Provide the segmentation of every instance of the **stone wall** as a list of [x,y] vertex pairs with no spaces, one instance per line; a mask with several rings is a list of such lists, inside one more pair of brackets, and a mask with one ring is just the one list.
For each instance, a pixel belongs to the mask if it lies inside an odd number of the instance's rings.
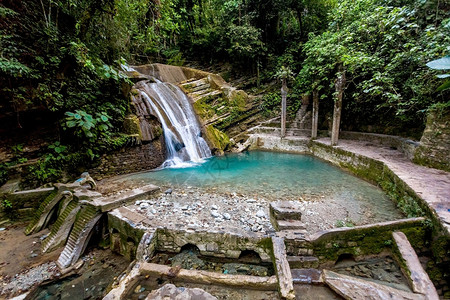
[[433,111],[428,114],[426,127],[425,129],[418,148],[414,157],[414,162],[423,165],[448,171],[450,171],[450,110],[444,111]]
[[157,251],[179,252],[184,245],[191,244],[198,247],[202,255],[219,257],[238,258],[242,251],[249,250],[255,251],[260,257],[263,262],[270,262],[272,251],[270,238],[259,236],[244,236],[223,232],[217,232],[205,230],[198,230],[190,232],[186,231],[175,231],[167,229],[158,229],[157,234],[157,239],[158,243],[157,247]]
[[159,167],[165,160],[166,156],[166,150],[163,134],[160,137],[148,143],[133,147],[126,147],[119,150],[103,156],[100,165],[94,169],[88,171],[95,180],[101,180],[101,179],[117,175],[149,170]]

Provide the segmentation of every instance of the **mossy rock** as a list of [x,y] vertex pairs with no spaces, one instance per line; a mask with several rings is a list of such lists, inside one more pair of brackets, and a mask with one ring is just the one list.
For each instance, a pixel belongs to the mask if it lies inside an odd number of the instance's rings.
[[219,154],[223,154],[224,150],[230,145],[230,140],[228,136],[223,132],[217,129],[211,125],[210,125],[206,127],[206,137],[209,142],[211,147],[213,151]]
[[140,127],[140,123],[139,118],[135,115],[127,115],[129,116],[125,117],[123,124],[124,129],[124,133],[131,135],[138,135],[140,139],[141,137],[142,139],[142,135]]
[[204,100],[199,100],[193,104],[193,109],[194,107],[195,112],[200,118],[203,121],[208,119],[214,116],[215,112],[213,108],[208,104],[203,101]]

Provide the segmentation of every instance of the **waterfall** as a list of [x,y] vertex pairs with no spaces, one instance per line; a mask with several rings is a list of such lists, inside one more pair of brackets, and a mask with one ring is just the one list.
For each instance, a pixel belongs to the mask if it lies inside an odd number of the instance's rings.
[[140,81],[135,86],[139,94],[133,96],[139,115],[153,115],[157,117],[162,124],[163,132],[165,138],[168,157],[161,167],[181,167],[190,166],[192,162],[197,163],[211,156],[210,150],[206,142],[201,136],[201,132],[199,123],[196,117],[191,104],[188,98],[180,88],[174,84],[158,81],[154,83],[147,81]]

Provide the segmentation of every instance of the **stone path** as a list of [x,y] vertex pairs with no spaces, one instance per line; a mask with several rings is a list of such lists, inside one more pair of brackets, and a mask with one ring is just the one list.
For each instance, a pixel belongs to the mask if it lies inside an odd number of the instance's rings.
[[[450,173],[444,171],[417,165],[413,163],[401,152],[390,148],[372,144],[364,141],[340,140],[336,147],[356,154],[364,156],[383,162],[387,166],[402,180],[422,198],[436,212],[444,226],[450,235]],[[321,138],[315,141],[323,144],[330,145],[330,138]]]

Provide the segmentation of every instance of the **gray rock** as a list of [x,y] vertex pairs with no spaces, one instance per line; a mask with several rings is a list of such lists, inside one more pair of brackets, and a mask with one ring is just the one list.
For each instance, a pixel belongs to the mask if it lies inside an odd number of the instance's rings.
[[211,208],[213,210],[218,210],[218,207],[216,205],[212,205]]
[[231,215],[229,213],[225,213],[224,212],[223,217],[225,220],[230,220],[231,219]]
[[261,218],[266,216],[265,212],[262,210],[258,210],[256,214],[256,216]]
[[168,189],[164,192],[166,195],[172,194],[173,190],[170,188]]
[[215,218],[219,218],[220,216],[220,214],[216,211],[211,211],[211,216],[213,216]]

